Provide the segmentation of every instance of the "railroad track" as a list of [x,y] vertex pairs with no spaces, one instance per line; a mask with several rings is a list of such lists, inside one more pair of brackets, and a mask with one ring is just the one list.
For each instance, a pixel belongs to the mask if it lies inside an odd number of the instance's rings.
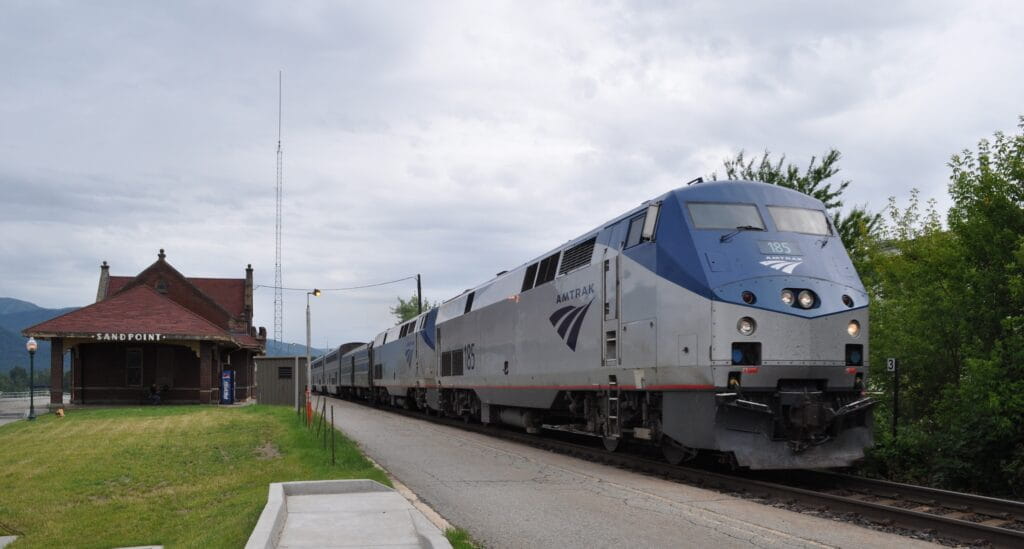
[[659,460],[631,453],[612,453],[598,447],[565,440],[564,435],[540,436],[494,426],[489,426],[399,409],[384,408],[390,412],[439,424],[451,426],[605,464],[658,476],[701,487],[736,493],[805,508],[822,510],[845,519],[861,519],[883,528],[927,533],[930,537],[971,545],[1024,548],[1024,503],[822,471],[754,472],[750,471],[727,473],[686,466],[674,466]]

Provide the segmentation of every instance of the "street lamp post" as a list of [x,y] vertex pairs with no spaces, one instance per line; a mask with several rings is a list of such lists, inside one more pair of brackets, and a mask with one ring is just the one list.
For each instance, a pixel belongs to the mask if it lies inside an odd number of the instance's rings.
[[34,407],[34,355],[37,349],[37,343],[33,338],[29,338],[26,344],[26,348],[30,356],[30,379],[29,383],[30,403],[30,408],[28,420],[35,420]]
[[309,295],[319,297],[322,292],[318,289],[314,289],[306,293],[307,300],[306,313],[306,368],[307,380],[305,392],[307,420],[308,423],[311,419],[312,411],[310,398],[311,396],[311,319]]

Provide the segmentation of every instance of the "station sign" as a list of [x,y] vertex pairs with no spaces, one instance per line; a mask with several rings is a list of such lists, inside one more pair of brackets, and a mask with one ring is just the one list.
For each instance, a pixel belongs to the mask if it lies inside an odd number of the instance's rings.
[[98,333],[94,335],[94,339],[98,341],[125,342],[159,342],[165,337],[161,334],[147,333]]

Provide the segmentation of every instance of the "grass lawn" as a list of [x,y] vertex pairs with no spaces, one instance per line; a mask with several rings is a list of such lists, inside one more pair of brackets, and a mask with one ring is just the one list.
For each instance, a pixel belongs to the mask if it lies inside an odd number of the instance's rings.
[[292,409],[275,406],[224,408],[192,405],[84,410],[71,410],[64,419],[48,414],[33,422],[19,421],[0,427],[0,535],[15,534],[21,536],[11,549],[38,547],[109,547],[160,544],[170,547],[243,547],[265,504],[269,482],[347,478],[369,478],[390,485],[384,473],[365,460],[352,442],[337,433],[337,465],[330,465],[330,450],[301,425]]

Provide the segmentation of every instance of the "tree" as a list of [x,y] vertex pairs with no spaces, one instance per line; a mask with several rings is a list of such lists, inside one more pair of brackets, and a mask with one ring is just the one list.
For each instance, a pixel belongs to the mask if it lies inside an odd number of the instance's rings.
[[[404,299],[400,296],[397,297],[398,303],[396,306],[390,308],[390,312],[397,318],[396,325],[400,324],[415,317],[419,314],[417,306],[417,297],[415,293],[408,300]],[[438,305],[430,303],[428,299],[423,299],[423,311],[426,311]]]
[[[901,480],[998,495],[1024,496],[1024,355],[1024,118],[1020,119],[1020,134],[1010,137],[998,132],[992,141],[982,140],[975,151],[967,150],[952,157],[949,190],[953,203],[948,213],[948,229],[943,229],[933,205],[923,217],[918,209],[916,192],[912,193],[909,207],[901,210],[891,201],[889,220],[880,232],[884,240],[869,255],[870,270],[865,282],[871,294],[871,343],[872,387],[888,393],[891,375],[884,372],[884,356],[902,357],[901,427],[898,438],[892,439],[888,429],[877,429],[877,446],[870,464],[878,472]],[[877,418],[887,420],[889,396],[882,396]]]
[[8,376],[11,382],[12,390],[19,391],[28,389],[29,379],[28,371],[24,368],[17,365],[8,372]]
[[[765,151],[759,160],[746,158],[744,151],[740,151],[735,158],[724,160],[725,178],[758,181],[793,189],[821,200],[830,214],[835,228],[858,268],[862,262],[865,247],[873,233],[879,228],[881,220],[879,214],[872,214],[863,207],[855,207],[843,214],[842,194],[852,182],[848,180],[830,181],[839,171],[838,163],[842,155],[835,149],[830,149],[818,163],[818,158],[812,156],[804,173],[793,163],[786,164],[785,154],[773,161],[769,152]],[[717,180],[717,173],[712,173],[708,179]]]

